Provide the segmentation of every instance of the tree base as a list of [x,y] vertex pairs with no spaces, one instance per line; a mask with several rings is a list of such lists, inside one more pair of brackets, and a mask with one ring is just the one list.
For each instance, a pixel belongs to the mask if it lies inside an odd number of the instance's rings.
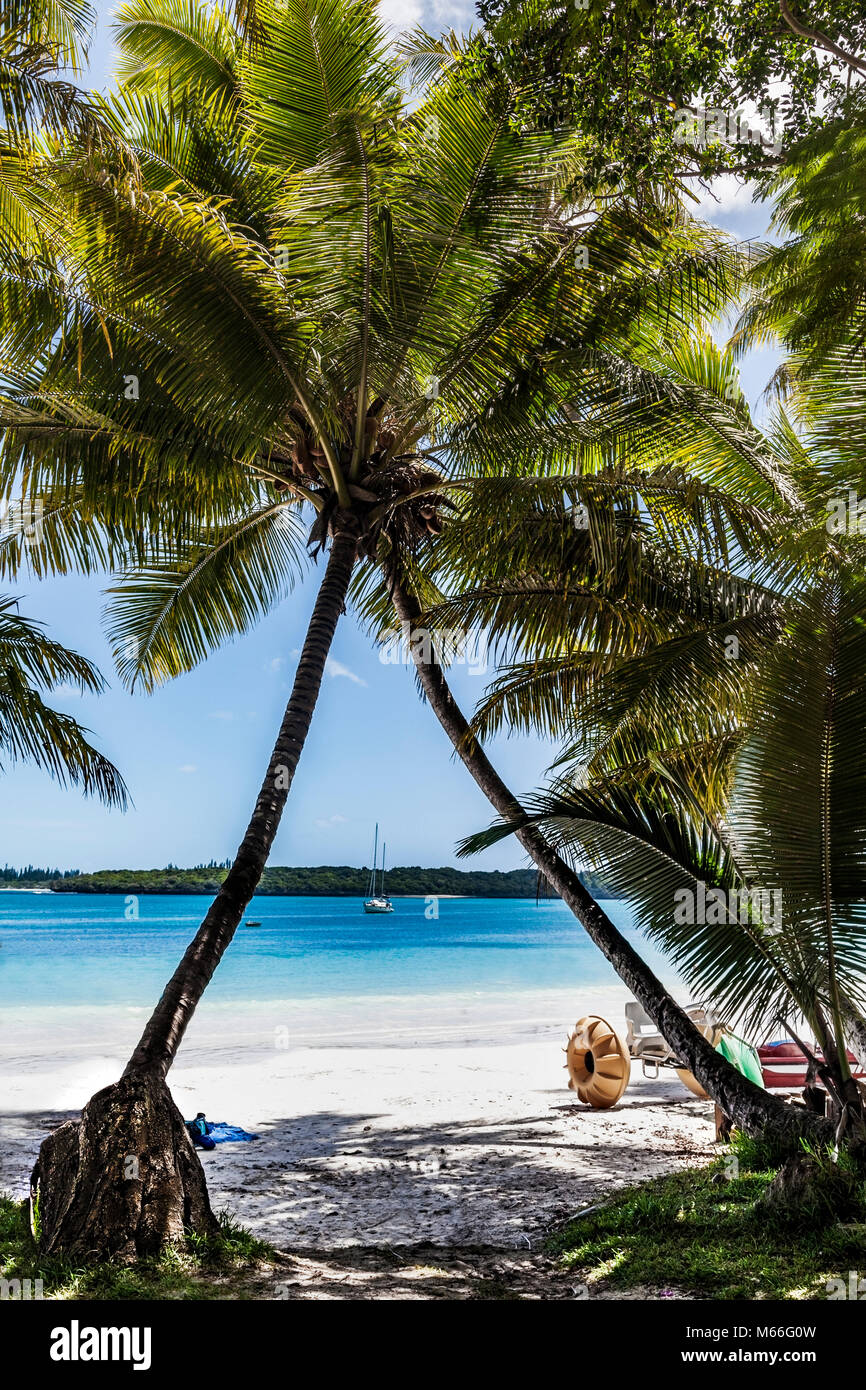
[[90,1261],[114,1257],[129,1260],[156,1254],[168,1246],[181,1244],[187,1234],[214,1235],[219,1227],[210,1206],[204,1172],[182,1118],[163,1079],[145,1073],[132,1074],[95,1094],[84,1107],[80,1120],[65,1122],[43,1142],[31,1178],[31,1220],[41,1253],[73,1256]]
[[[834,1163],[828,1157],[822,1160],[804,1152],[789,1157],[778,1170],[770,1184],[758,1200],[756,1208],[789,1225],[807,1227],[827,1226],[840,1221],[858,1221],[862,1219],[861,1191],[864,1172]],[[848,1151],[856,1158],[856,1151]]]

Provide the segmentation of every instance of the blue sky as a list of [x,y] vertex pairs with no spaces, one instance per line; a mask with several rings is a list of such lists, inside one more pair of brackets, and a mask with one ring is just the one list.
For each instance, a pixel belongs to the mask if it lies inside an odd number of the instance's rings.
[[[9,768],[0,785],[0,862],[49,864],[63,868],[144,867],[194,863],[232,855],[242,835],[278,728],[321,569],[321,561],[291,597],[245,638],[219,652],[197,670],[148,696],[126,694],[114,675],[109,650],[100,628],[101,584],[74,576],[40,584],[21,577],[14,587],[24,613],[47,623],[51,635],[91,657],[110,681],[110,690],[100,698],[56,697],[55,704],[80,718],[126,777],[136,805],[125,814],[110,812],[28,767]],[[339,627],[314,723],[270,861],[274,865],[361,864],[369,860],[374,820],[379,820],[391,864],[456,865],[455,842],[491,820],[490,808],[459,764],[431,712],[421,704],[409,669],[383,663],[349,614]],[[703,215],[742,238],[765,234],[768,214],[730,179],[702,204]],[[539,784],[552,750],[535,739],[496,741],[488,751],[518,793]],[[394,25],[465,26],[472,18],[471,6],[442,0],[432,6],[412,0],[386,0],[382,7]],[[759,353],[744,364],[744,385],[755,405],[774,365],[775,353]],[[92,51],[91,86],[102,88],[110,78],[110,34],[103,18]],[[471,861],[475,868],[513,868],[525,862],[516,845],[504,844]],[[484,679],[455,667],[453,683],[458,698],[468,710],[481,693]]]

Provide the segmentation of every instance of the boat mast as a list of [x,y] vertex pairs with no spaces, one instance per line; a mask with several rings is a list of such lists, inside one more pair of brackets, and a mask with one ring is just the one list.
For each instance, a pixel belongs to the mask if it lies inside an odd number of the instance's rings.
[[372,898],[376,896],[377,851],[378,847],[378,824],[376,822],[374,840],[374,850],[373,859],[370,882],[368,889],[368,895]]
[[383,839],[383,854],[382,861],[381,882],[380,893],[383,898],[386,896],[385,891],[385,868],[386,846]]

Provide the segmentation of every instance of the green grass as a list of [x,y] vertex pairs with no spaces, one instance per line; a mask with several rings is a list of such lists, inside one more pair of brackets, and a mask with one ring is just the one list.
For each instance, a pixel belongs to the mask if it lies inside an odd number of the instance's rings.
[[586,1283],[590,1294],[604,1287],[623,1290],[643,1285],[660,1292],[668,1288],[713,1299],[826,1299],[828,1278],[847,1278],[849,1269],[866,1273],[866,1226],[848,1217],[847,1221],[783,1219],[755,1206],[773,1178],[774,1170],[748,1171],[741,1157],[738,1178],[726,1179],[726,1159],[721,1158],[708,1167],[665,1176],[624,1191],[597,1213],[571,1222],[549,1244],[565,1266]]
[[272,1248],[237,1225],[228,1212],[219,1213],[220,1233],[212,1240],[190,1238],[185,1249],[172,1250],[157,1258],[130,1265],[109,1261],[85,1267],[60,1258],[40,1258],[30,1232],[26,1206],[0,1194],[0,1278],[43,1279],[43,1297],[58,1299],[107,1299],[194,1300],[261,1298],[270,1261],[276,1256]]

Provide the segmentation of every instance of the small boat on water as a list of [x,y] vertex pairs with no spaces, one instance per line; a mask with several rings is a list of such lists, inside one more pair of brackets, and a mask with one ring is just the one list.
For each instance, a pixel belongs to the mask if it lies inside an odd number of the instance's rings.
[[263,926],[261,921],[245,920],[244,925],[249,928],[255,928]]
[[388,897],[376,896],[364,901],[364,909],[365,913],[390,913],[394,911],[393,905]]
[[368,890],[369,896],[362,906],[365,913],[393,913],[393,905],[385,892],[385,856],[386,846],[383,840],[381,879],[377,889],[378,829],[378,823],[375,828],[373,864]]

